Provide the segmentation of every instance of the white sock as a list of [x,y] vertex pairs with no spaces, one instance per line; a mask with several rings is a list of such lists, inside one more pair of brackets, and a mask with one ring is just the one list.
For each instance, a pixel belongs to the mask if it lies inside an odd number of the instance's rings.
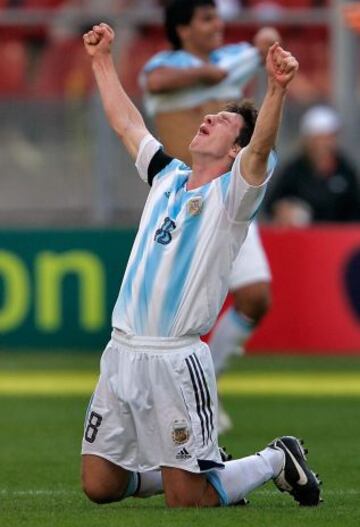
[[[236,460],[226,462],[224,470],[214,470],[207,475],[210,482],[215,488],[219,494],[222,504],[224,505],[237,503],[252,491],[279,474],[283,467],[284,463],[284,452],[267,447],[257,454]],[[161,471],[157,470],[152,470],[141,474],[137,473],[136,481],[139,486],[136,497],[146,498],[163,493],[163,487]],[[140,486],[138,482],[140,477]]]
[[140,485],[138,491],[136,495],[139,497],[144,498],[152,496],[163,493],[163,486],[161,472],[160,470],[154,470],[141,473],[138,474],[140,479]]
[[212,354],[215,370],[217,376],[226,367],[226,363],[229,357],[235,353],[241,354],[241,347],[250,337],[256,325],[248,318],[243,315],[238,314],[232,307],[225,312],[216,325],[208,343]]
[[253,490],[259,487],[279,474],[284,464],[284,453],[279,450],[275,450],[268,447],[257,454],[236,460],[226,462],[224,470],[215,470],[208,474],[208,479],[218,493],[222,505],[236,504]]

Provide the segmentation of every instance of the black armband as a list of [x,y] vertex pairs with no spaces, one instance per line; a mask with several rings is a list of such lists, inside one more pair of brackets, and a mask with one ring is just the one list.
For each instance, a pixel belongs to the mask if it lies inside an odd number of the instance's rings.
[[154,177],[173,161],[173,158],[165,153],[161,148],[155,154],[152,159],[149,165],[148,170],[148,182],[151,187]]

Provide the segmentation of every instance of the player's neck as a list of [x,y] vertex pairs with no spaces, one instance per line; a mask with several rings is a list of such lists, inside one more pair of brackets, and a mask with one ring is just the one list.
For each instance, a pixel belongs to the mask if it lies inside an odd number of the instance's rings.
[[192,190],[197,188],[206,184],[229,171],[231,167],[227,158],[216,159],[212,158],[211,159],[207,156],[197,156],[194,158],[193,156],[192,172],[187,184],[187,190]]
[[187,43],[183,45],[183,50],[196,57],[205,62],[209,62],[209,52],[193,45],[192,43]]

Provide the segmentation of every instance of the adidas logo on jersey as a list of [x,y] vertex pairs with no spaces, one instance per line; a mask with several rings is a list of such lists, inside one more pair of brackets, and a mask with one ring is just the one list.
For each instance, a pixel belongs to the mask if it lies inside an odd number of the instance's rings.
[[184,448],[178,452],[176,456],[176,459],[180,460],[184,460],[189,459],[192,457],[190,453]]

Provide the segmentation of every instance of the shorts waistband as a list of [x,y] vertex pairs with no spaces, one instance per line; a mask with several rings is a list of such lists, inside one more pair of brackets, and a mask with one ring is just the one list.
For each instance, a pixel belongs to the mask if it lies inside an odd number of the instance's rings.
[[178,337],[164,337],[138,336],[128,335],[124,333],[116,328],[113,328],[111,336],[114,341],[131,348],[135,348],[140,351],[164,351],[177,350],[189,346],[197,344],[201,341],[199,335],[194,335]]

